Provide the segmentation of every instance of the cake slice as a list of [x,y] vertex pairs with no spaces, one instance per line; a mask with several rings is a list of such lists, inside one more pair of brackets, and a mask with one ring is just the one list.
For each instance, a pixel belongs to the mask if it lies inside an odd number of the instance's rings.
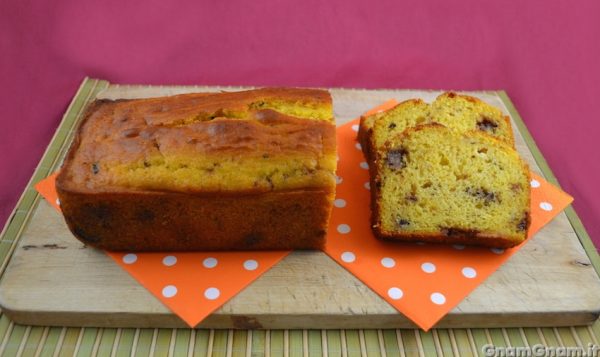
[[419,99],[412,99],[400,103],[389,110],[368,116],[362,117],[359,127],[358,139],[361,144],[362,150],[366,158],[369,160],[375,159],[376,149],[384,146],[387,139],[401,133],[408,127],[431,122],[430,115],[430,105]]
[[458,94],[453,92],[447,92],[438,96],[432,104],[428,104],[420,99],[412,99],[405,101],[386,111],[362,117],[359,128],[358,139],[362,146],[364,155],[369,160],[374,158],[375,149],[383,146],[388,138],[401,133],[406,129],[418,125],[432,123],[439,123],[449,128],[460,131],[478,130],[496,138],[514,147],[514,140],[509,117],[505,115],[498,109],[472,96]]
[[407,241],[424,241],[440,243],[455,243],[496,247],[511,247],[525,241],[530,221],[529,210],[529,171],[527,166],[512,147],[501,141],[479,131],[461,132],[436,124],[428,124],[406,129],[402,134],[387,141],[384,147],[377,149],[372,186],[373,201],[372,229],[378,238]]
[[290,88],[268,88],[247,91],[210,94],[187,94],[168,97],[117,101],[101,100],[90,105],[57,179],[57,189],[66,223],[76,237],[86,244],[106,250],[129,251],[292,249],[318,249],[323,247],[335,190],[336,146],[331,97],[328,91]]
[[437,97],[435,101],[431,104],[431,113],[430,117],[432,121],[442,124],[448,127],[462,131],[477,130],[487,134],[514,147],[514,139],[512,131],[512,127],[508,116],[503,114],[499,109],[477,98],[471,96],[458,94],[453,92],[446,92]]

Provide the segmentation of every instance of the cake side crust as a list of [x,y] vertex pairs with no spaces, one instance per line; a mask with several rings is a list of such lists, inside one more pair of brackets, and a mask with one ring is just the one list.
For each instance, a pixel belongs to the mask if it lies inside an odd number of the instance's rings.
[[295,191],[226,196],[211,194],[207,195],[166,192],[136,192],[86,193],[66,191],[58,188],[63,213],[67,224],[76,237],[87,245],[111,251],[172,251],[321,249],[324,245],[334,192],[322,190]]

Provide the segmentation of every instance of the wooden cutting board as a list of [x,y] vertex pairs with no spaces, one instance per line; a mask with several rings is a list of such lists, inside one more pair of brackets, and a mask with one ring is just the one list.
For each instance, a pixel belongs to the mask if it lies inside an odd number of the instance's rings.
[[[4,312],[18,324],[117,327],[187,327],[184,323],[103,253],[84,246],[72,236],[60,215],[29,188],[4,232],[3,243],[11,233],[14,238],[9,243],[14,253],[0,283],[0,304]],[[594,322],[600,312],[600,280],[566,215],[561,213],[493,275],[447,315],[436,327],[560,326],[586,324]],[[411,322],[322,252],[296,252],[291,254],[201,323],[200,328],[389,328],[416,327]],[[65,116],[33,180],[38,180],[59,167],[77,122],[85,105],[95,98],[134,98],[190,92],[236,90],[242,88],[202,87],[153,87],[112,85],[105,81],[86,79]],[[411,90],[370,90],[330,89],[334,99],[334,113],[339,125],[356,117],[366,110],[392,98],[399,100],[419,97],[431,102],[439,92]],[[517,149],[534,171],[543,175],[518,127],[524,127],[504,92],[472,92],[477,96],[511,114],[514,122]]]

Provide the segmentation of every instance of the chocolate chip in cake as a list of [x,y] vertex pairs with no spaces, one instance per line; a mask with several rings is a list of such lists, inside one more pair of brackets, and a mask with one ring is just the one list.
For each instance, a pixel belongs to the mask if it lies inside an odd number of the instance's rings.
[[272,180],[272,175],[274,174],[272,174],[268,176],[267,175],[266,180],[268,184],[270,189],[273,190],[274,188],[274,184]]
[[449,237],[460,237],[471,238],[475,237],[478,233],[478,231],[476,230],[465,229],[453,227],[448,227],[450,228],[441,228],[441,233],[446,236]]
[[393,129],[396,128],[397,125],[394,123],[390,123],[388,127],[389,129]]
[[517,226],[517,230],[520,231],[526,231],[530,224],[530,220],[529,215],[526,211],[523,215],[523,217],[519,222]]
[[254,233],[247,234],[243,239],[243,246],[247,247],[251,247],[255,246],[260,243],[263,239],[263,237],[261,234],[252,232]]
[[114,210],[110,205],[102,203],[93,203],[87,204],[80,208],[80,217],[82,217],[82,221],[89,220],[89,222],[94,222],[94,227],[110,228],[114,221]]
[[401,169],[406,167],[406,158],[408,155],[408,151],[403,148],[398,148],[400,149],[396,149],[390,150],[387,154],[387,159],[386,161],[388,166],[393,169]]
[[139,129],[135,128],[129,128],[131,129],[127,129],[122,132],[122,136],[126,138],[133,138],[138,136],[140,132]]
[[135,216],[138,221],[143,222],[149,222],[154,220],[155,219],[155,215],[153,211],[146,209],[141,209],[137,211],[136,210]]
[[495,121],[485,116],[482,116],[480,121],[477,122],[477,125],[478,129],[486,132],[490,132],[495,133],[496,129],[497,129],[498,125]]
[[417,196],[413,193],[412,193],[410,194],[409,194],[405,196],[405,200],[411,202],[417,202],[418,200]]
[[206,120],[213,120],[216,118],[221,117],[225,117],[227,116],[225,112],[225,111],[221,108],[216,111],[206,116]]
[[500,202],[498,195],[484,188],[475,188],[469,187],[464,191],[474,197],[484,200],[486,205],[492,202]]
[[522,187],[520,183],[513,183],[512,185],[511,183],[510,189],[514,192],[518,192],[522,190]]
[[409,226],[411,222],[406,219],[402,218],[397,218],[396,223],[400,228],[405,228]]
[[93,163],[92,166],[92,170],[93,174],[98,174],[99,172],[99,167],[97,163]]

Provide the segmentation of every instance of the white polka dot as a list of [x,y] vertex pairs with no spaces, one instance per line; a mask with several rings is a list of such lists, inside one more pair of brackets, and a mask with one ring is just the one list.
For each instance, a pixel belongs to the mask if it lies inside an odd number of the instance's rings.
[[427,273],[432,273],[436,271],[436,267],[433,263],[427,262],[426,262],[422,264],[421,267],[422,270]]
[[469,278],[475,278],[477,274],[476,270],[474,268],[470,267],[465,267],[462,269],[462,273],[464,277]]
[[346,201],[343,199],[338,199],[334,200],[334,206],[340,208],[342,208],[346,206]]
[[168,285],[164,287],[162,291],[162,295],[167,298],[170,298],[176,295],[177,293],[177,288],[173,285]]
[[123,256],[122,261],[126,264],[132,264],[136,262],[137,260],[137,255],[135,254],[130,253]]
[[363,185],[365,189],[370,190],[370,182],[367,182]]
[[258,267],[258,263],[256,260],[250,259],[248,260],[246,260],[243,264],[244,269],[251,271],[256,270]]
[[430,298],[432,302],[438,305],[443,305],[446,301],[446,299],[444,295],[440,293],[436,292],[432,294],[431,294]]
[[393,287],[388,290],[388,296],[391,298],[395,300],[401,299],[403,296],[403,291],[400,289],[396,287]]
[[388,268],[392,268],[394,267],[396,263],[394,259],[389,257],[383,257],[385,258],[381,259],[381,265],[384,267]]
[[546,211],[551,211],[553,208],[552,204],[551,204],[548,202],[541,202],[540,204],[540,208]]
[[358,165],[363,169],[368,170],[369,168],[369,167],[368,163],[363,161],[364,162],[362,162]]
[[177,262],[177,258],[174,256],[170,255],[163,258],[163,262],[162,260],[163,265],[168,266],[172,266],[176,264]]
[[351,230],[350,226],[347,224],[341,224],[337,226],[337,231],[342,234],[346,234],[350,232]]
[[60,199],[57,198],[55,202],[56,204],[56,205],[60,206],[61,202],[60,204]]
[[343,182],[343,178],[339,176],[336,176],[336,184],[341,184]]
[[347,263],[351,263],[355,261],[356,259],[354,253],[350,252],[343,252],[341,255],[342,262],[343,261]]
[[536,188],[540,187],[540,182],[534,179],[533,178],[530,182],[530,184],[532,188]]
[[217,259],[212,257],[210,257],[205,259],[204,258],[203,265],[206,268],[214,268],[218,263]]
[[496,254],[502,254],[504,253],[504,249],[500,248],[491,248],[490,251]]
[[454,247],[453,248],[457,250],[463,250],[465,247],[465,245],[456,244],[452,246]]
[[360,143],[356,143],[355,145],[356,149],[361,150],[362,150],[362,147]]
[[220,290],[214,287],[212,287],[207,289],[206,289],[204,293],[205,298],[209,300],[213,300],[217,299],[220,295]]
[[355,124],[354,123],[351,127],[353,131],[358,131],[359,129],[359,125]]

